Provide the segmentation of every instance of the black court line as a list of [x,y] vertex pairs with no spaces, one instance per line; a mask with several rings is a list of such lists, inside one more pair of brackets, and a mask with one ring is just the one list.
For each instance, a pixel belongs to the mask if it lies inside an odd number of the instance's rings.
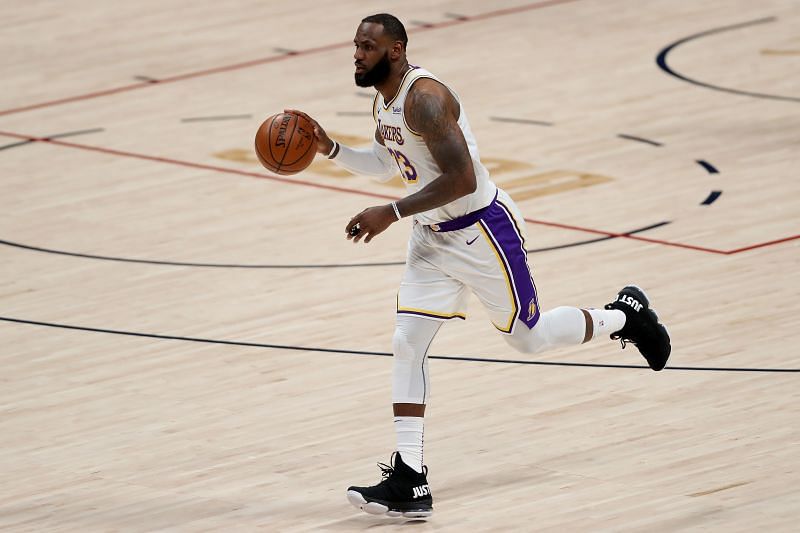
[[550,122],[535,120],[514,118],[504,117],[495,117],[493,116],[488,118],[493,121],[512,123],[524,124],[544,126],[553,126],[555,123]]
[[450,18],[458,20],[465,21],[469,20],[469,17],[464,15],[453,13],[445,13],[444,15],[448,18]]
[[356,92],[355,94],[360,97],[373,99],[375,97],[375,93],[360,92]]
[[91,129],[81,130],[69,132],[57,134],[47,136],[43,138],[44,140],[61,138],[70,137],[88,134],[102,132],[106,130],[103,128],[95,128]]
[[708,196],[701,204],[702,205],[710,205],[718,199],[722,193],[722,191],[712,191]]
[[796,97],[783,96],[739,90],[720,86],[694,79],[679,73],[670,67],[667,62],[667,58],[670,52],[679,46],[687,42],[718,33],[740,29],[752,26],[774,22],[778,19],[775,17],[767,17],[761,19],[713,29],[698,33],[679,40],[669,45],[660,51],[656,58],[656,62],[659,67],[668,74],[686,82],[699,86],[714,90],[751,97],[796,102],[800,102],[800,98]]
[[[406,261],[361,263],[328,264],[251,264],[205,263],[170,261],[125,258],[78,253],[33,246],[0,239],[0,245],[33,251],[80,258],[131,263],[171,266],[206,268],[271,269],[300,269],[353,268],[388,266],[404,266]],[[579,246],[617,238],[619,236],[605,236],[603,237],[537,249],[526,250],[527,253],[537,253],[566,248]],[[670,222],[661,222],[622,234],[623,235],[633,235],[668,224]]]
[[17,248],[46,253],[89,259],[131,263],[187,267],[214,268],[266,269],[297,269],[330,268],[365,267],[402,265],[406,262],[383,262],[339,264],[251,264],[205,263],[170,261],[127,258],[78,253],[32,246],[0,239],[0,245],[4,245]]
[[410,20],[409,23],[414,25],[417,26],[425,28],[431,28],[435,27],[435,25],[431,23],[423,21],[415,20]]
[[91,129],[68,132],[46,136],[39,139],[30,139],[13,143],[6,145],[0,146],[0,150],[7,149],[32,143],[39,141],[45,141],[49,139],[53,139],[77,136],[105,131],[104,128],[95,128]]
[[717,174],[720,172],[713,165],[703,160],[697,160],[696,162],[701,166],[710,174]]
[[339,116],[372,116],[372,112],[370,111],[339,111],[335,113]]
[[[605,236],[603,237],[582,241],[579,243],[573,243],[553,246],[529,250],[526,250],[527,253],[536,253],[549,251],[589,244],[618,238],[618,236]],[[629,232],[620,235],[631,235],[664,226],[671,223],[670,221],[665,221],[654,224]]]
[[241,114],[239,115],[224,115],[216,116],[196,117],[182,118],[180,122],[191,122],[214,121],[234,120],[241,119],[248,119],[252,118],[253,114]]
[[272,51],[290,56],[296,55],[299,54],[299,51],[295,50],[278,47],[274,47]]
[[[298,346],[200,338],[105,329],[20,319],[0,316],[0,321],[44,327],[156,339],[199,343],[214,344],[296,351],[330,353],[352,355],[391,357],[391,353],[385,352]],[[524,365],[573,367],[648,370],[649,367],[642,365],[606,364],[550,361],[538,361],[503,359],[480,357],[435,355],[427,357],[431,359],[471,362]],[[770,368],[707,367],[668,366],[663,370],[682,371],[768,373],[800,373],[800,369]]]
[[643,143],[658,147],[663,146],[663,144],[656,141],[650,140],[642,137],[625,134],[618,134],[617,137],[624,139]]
[[151,77],[139,75],[133,77],[133,79],[135,79],[139,81],[143,81],[152,84],[159,83],[159,80]]
[[33,143],[37,141],[35,140],[30,139],[28,140],[20,141],[0,146],[0,150],[4,150]]

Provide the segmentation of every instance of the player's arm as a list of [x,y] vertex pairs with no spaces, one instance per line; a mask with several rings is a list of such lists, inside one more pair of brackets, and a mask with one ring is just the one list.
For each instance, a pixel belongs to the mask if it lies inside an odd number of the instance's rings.
[[[357,242],[363,237],[366,243],[402,217],[437,208],[475,191],[477,182],[468,148],[462,132],[457,123],[459,111],[458,103],[447,88],[435,80],[421,79],[414,84],[407,97],[404,111],[406,120],[413,130],[419,132],[442,173],[419,191],[400,200],[387,205],[368,208],[351,219],[345,230],[349,238]],[[357,233],[352,231],[357,226]]]
[[437,208],[475,191],[477,186],[473,165],[463,133],[457,123],[459,110],[457,101],[446,87],[434,80],[422,79],[415,83],[406,101],[405,116],[409,126],[420,134],[442,173],[425,187],[413,194],[397,202],[400,213],[406,216]]
[[380,182],[385,182],[392,178],[398,171],[398,167],[395,161],[384,144],[383,140],[376,129],[372,146],[368,148],[355,149],[332,140],[329,158],[338,166],[347,170],[354,174],[367,175]]
[[398,170],[394,159],[384,145],[383,140],[376,129],[372,147],[361,149],[352,148],[341,144],[330,138],[322,127],[312,118],[299,110],[284,110],[289,112],[303,116],[313,124],[315,136],[317,140],[317,152],[326,156],[339,166],[355,174],[368,175],[380,182],[385,182],[392,178]]

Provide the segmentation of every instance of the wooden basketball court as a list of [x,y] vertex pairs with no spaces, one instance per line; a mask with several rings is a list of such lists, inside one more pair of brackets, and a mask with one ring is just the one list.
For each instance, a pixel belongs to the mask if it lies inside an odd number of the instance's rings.
[[[3,57],[0,120],[0,527],[5,531],[354,531],[408,527],[416,531],[795,531],[800,517],[800,354],[796,340],[800,301],[800,156],[800,10],[793,0],[676,2],[619,0],[334,2],[307,5],[248,1],[140,1],[126,5],[90,0],[58,4],[38,0],[9,7],[0,22]],[[381,185],[343,172],[320,158],[303,174],[278,178],[259,166],[252,151],[253,134],[265,117],[290,106],[308,111],[341,142],[367,144],[373,133],[369,92],[353,85],[352,37],[362,16],[389,10],[407,23],[410,62],[426,67],[458,90],[494,180],[517,200],[529,221],[530,257],[543,306],[603,306],[628,282],[644,286],[673,338],[671,366],[658,374],[646,369],[635,347],[604,340],[531,358],[512,352],[474,299],[468,320],[446,324],[431,347],[432,396],[424,438],[436,513],[426,523],[380,518],[357,512],[344,498],[348,484],[374,484],[394,445],[390,404],[390,347],[395,301],[410,223],[403,220],[367,246],[346,242],[343,228],[353,214],[404,194],[399,183]]]

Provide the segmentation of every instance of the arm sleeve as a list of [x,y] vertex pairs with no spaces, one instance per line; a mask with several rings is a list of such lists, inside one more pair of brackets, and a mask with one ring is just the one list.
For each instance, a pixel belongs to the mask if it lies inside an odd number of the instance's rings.
[[371,148],[359,149],[351,148],[340,144],[338,152],[332,159],[335,164],[355,174],[367,175],[380,182],[385,182],[392,178],[396,173],[398,169],[394,159],[391,155],[386,147],[374,140]]

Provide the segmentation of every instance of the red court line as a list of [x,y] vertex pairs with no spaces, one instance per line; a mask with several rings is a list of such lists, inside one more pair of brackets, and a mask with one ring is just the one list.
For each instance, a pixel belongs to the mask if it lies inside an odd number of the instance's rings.
[[755,249],[795,240],[800,239],[800,234],[793,236],[766,242],[756,244],[732,250],[724,253],[731,255]]
[[291,179],[268,173],[243,171],[236,169],[190,162],[168,158],[106,148],[68,142],[54,139],[40,138],[0,131],[0,136],[4,136],[36,142],[40,142],[72,148],[118,156],[150,161],[191,168],[272,180],[278,182],[299,185],[352,194],[357,194],[377,198],[392,200],[397,200],[398,197],[389,195],[323,184],[305,180]]
[[[74,102],[92,99],[109,95],[211,75],[286,60],[292,58],[305,56],[351,46],[352,41],[345,41],[301,50],[287,54],[282,54],[219,67],[172,76],[157,80],[137,83],[119,87],[38,103],[0,111],[0,116],[9,115],[22,112]],[[436,23],[426,27],[408,28],[406,33],[415,33],[454,26],[488,19],[567,3],[576,2],[582,0],[549,0],[510,8],[491,11],[468,17]]]
[[[290,179],[267,173],[244,171],[232,168],[201,164],[169,158],[75,143],[53,139],[41,138],[1,131],[0,135],[13,138],[35,142],[43,142],[55,145],[118,156],[150,161],[215,172],[267,179],[283,183],[306,186],[315,188],[390,200],[397,200],[401,197],[349,188],[327,185],[306,180]],[[582,232],[646,242],[656,244],[724,255],[729,255],[799,239],[800,235],[796,235],[763,243],[759,243],[728,251],[681,243],[595,229],[547,221],[525,218],[527,222],[535,224]]]
[[525,218],[526,221],[531,223],[571,230],[580,231],[602,235],[623,238],[676,247],[718,254],[729,254],[730,252],[699,246],[680,243],[626,234],[612,233],[600,230],[595,230],[587,228],[564,224]]

